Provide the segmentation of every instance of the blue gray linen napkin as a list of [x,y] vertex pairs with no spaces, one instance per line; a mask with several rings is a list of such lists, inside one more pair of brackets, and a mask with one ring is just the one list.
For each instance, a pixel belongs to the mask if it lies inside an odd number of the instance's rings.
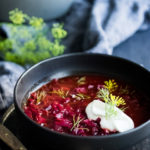
[[[16,82],[20,76],[25,70],[24,68],[16,64],[11,62],[1,61],[0,62],[0,110],[4,110],[3,111],[11,105],[13,101],[13,93]],[[0,114],[1,117],[2,113],[2,111]]]
[[73,6],[72,13],[67,16],[64,20],[66,27],[69,31],[69,36],[66,40],[67,46],[72,48],[73,51],[80,50],[84,51],[101,53],[112,54],[113,48],[131,36],[138,30],[144,30],[148,28],[150,24],[150,0],[96,0],[92,2],[85,0],[77,0]]
[[[92,47],[93,43],[95,42],[94,46],[95,47],[90,49],[90,52],[99,52],[103,53],[112,54],[112,51],[114,47],[131,36],[138,30],[144,27],[145,16],[146,12],[148,12],[150,5],[150,1],[148,0],[96,0],[93,7],[91,14],[91,16],[87,30],[87,34],[86,38],[85,39],[85,49]],[[96,41],[93,41],[93,37],[87,35],[91,35],[93,35],[92,34],[94,30],[95,35],[92,36],[97,36]]]

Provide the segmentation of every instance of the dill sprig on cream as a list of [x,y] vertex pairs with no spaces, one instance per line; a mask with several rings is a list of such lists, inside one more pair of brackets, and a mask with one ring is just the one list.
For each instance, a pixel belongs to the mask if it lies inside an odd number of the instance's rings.
[[[115,106],[117,107],[126,105],[125,101],[122,97],[113,95],[113,94],[110,93],[113,92],[118,88],[118,87],[117,83],[113,80],[111,80],[103,82],[105,83],[104,88],[100,88],[97,93],[96,96],[96,98],[99,98],[104,101],[107,105],[105,105],[106,117],[107,118],[113,116],[115,116],[117,113],[116,109],[115,111]],[[119,109],[124,110],[126,109],[123,107]]]

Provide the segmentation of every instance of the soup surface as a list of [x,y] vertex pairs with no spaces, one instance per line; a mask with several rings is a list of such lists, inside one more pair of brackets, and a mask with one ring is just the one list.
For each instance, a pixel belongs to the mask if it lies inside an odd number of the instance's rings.
[[99,116],[96,120],[88,119],[86,112],[86,106],[94,100],[98,100],[106,103],[110,105],[109,110],[107,107],[106,113],[108,118],[116,114],[113,109],[115,105],[117,107],[121,110],[130,117],[131,117],[134,123],[134,127],[136,127],[148,120],[150,114],[148,110],[148,101],[146,97],[141,93],[131,86],[119,80],[113,79],[108,77],[91,75],[86,75],[84,76],[71,76],[63,78],[58,79],[54,79],[37,90],[31,93],[24,107],[24,111],[26,115],[36,122],[42,126],[48,127],[52,130],[62,133],[72,134],[75,135],[86,136],[107,135],[117,133],[117,130],[111,131],[106,128],[102,128],[100,124],[101,119]]

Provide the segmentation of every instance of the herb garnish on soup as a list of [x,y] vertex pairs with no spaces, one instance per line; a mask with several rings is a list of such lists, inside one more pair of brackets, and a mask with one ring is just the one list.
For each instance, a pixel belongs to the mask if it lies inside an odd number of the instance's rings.
[[136,127],[140,125],[149,119],[149,115],[146,96],[145,96],[130,85],[118,80],[102,76],[88,75],[83,76],[71,76],[63,78],[58,79],[54,79],[37,90],[31,93],[24,107],[24,111],[27,116],[42,126],[44,126],[58,132],[82,136],[86,136],[107,135],[126,131]]

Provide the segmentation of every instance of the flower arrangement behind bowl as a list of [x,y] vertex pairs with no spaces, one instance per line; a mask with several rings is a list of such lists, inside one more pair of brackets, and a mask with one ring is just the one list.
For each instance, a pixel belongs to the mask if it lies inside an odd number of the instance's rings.
[[16,9],[9,12],[9,18],[11,22],[12,23],[2,23],[0,24],[0,28],[5,30],[6,31],[8,35],[7,36],[3,34],[0,35],[0,52],[1,56],[4,60],[11,61],[23,65],[23,66],[32,65],[42,60],[55,56],[62,54],[63,54],[64,50],[65,50],[65,46],[61,44],[62,39],[66,37],[67,35],[67,31],[63,29],[63,24],[58,23],[54,23],[50,30],[49,28],[43,20],[42,18],[32,17],[29,16],[18,9]]

